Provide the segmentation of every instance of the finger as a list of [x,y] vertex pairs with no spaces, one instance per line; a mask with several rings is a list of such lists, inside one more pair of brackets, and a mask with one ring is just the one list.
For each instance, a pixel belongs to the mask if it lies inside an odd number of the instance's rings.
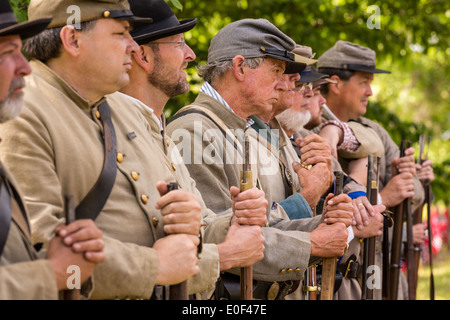
[[170,202],[170,203],[166,205],[160,210],[162,215],[164,216],[172,214],[177,214],[188,213],[201,210],[201,208],[198,202],[192,201],[178,201],[174,202]]
[[103,239],[99,238],[97,239],[88,240],[86,241],[76,242],[72,245],[72,249],[76,252],[78,253],[88,251],[102,251],[104,248],[104,243]]
[[158,181],[156,185],[156,187],[160,195],[161,196],[165,195],[168,191],[167,183],[163,181]]
[[84,255],[85,259],[91,262],[95,263],[99,263],[104,261],[106,257],[105,253],[102,251],[88,251],[84,253]]

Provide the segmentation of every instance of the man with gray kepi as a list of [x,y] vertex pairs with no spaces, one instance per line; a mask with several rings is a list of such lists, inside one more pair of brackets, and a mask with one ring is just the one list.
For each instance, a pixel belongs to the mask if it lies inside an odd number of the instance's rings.
[[[391,72],[376,68],[376,55],[373,50],[350,42],[340,40],[336,44],[319,57],[318,68],[319,72],[328,74],[332,80],[336,80],[337,84],[329,84],[322,87],[321,91],[327,101],[327,105],[324,109],[324,119],[329,120],[335,120],[349,123],[349,127],[356,126],[373,132],[381,139],[384,149],[381,159],[379,187],[379,202],[389,208],[396,206],[408,197],[413,199],[412,212],[424,201],[424,192],[416,173],[413,148],[406,149],[404,157],[399,157],[399,148],[392,139],[384,128],[375,122],[363,117],[366,112],[369,97],[372,95],[371,84],[374,78],[374,74]],[[357,151],[352,154],[353,159],[367,156],[367,154],[360,155]],[[399,299],[407,298],[407,291],[399,292]],[[375,290],[376,299],[381,299],[381,290]],[[377,264],[381,266],[381,254],[377,253]],[[345,158],[340,154],[344,170],[346,170]],[[365,204],[361,202],[360,207]]]
[[[201,67],[200,74],[206,81],[194,103],[181,109],[171,120],[167,128],[169,135],[178,145],[187,166],[208,207],[219,214],[231,205],[229,188],[240,184],[240,173],[242,169],[242,156],[244,136],[249,138],[251,148],[250,163],[252,164],[253,184],[265,192],[268,203],[267,212],[270,226],[283,230],[282,236],[290,239],[285,246],[270,257],[273,265],[282,265],[282,269],[270,268],[260,279],[268,282],[292,280],[302,280],[304,272],[309,264],[319,261],[319,257],[340,256],[345,251],[348,233],[344,222],[328,225],[321,223],[320,219],[307,219],[290,220],[282,206],[273,200],[273,195],[268,194],[265,187],[269,183],[268,174],[272,173],[273,165],[279,169],[278,149],[275,150],[273,163],[261,163],[261,156],[268,153],[263,150],[258,156],[257,146],[258,133],[251,128],[250,116],[270,113],[279,96],[279,91],[287,89],[283,73],[298,72],[304,69],[304,64],[299,66],[291,52],[296,43],[268,21],[263,19],[244,19],[232,23],[220,30],[212,40],[210,45],[207,65]],[[296,195],[291,207],[298,205],[302,207],[306,201],[300,195]],[[327,242],[331,238],[332,243]]]
[[[24,50],[32,60],[33,74],[28,76],[24,108],[20,116],[0,129],[4,138],[1,149],[12,172],[21,175],[19,183],[27,200],[26,204],[33,216],[35,240],[46,244],[55,226],[60,223],[63,210],[63,194],[73,193],[77,218],[88,215],[103,232],[106,260],[95,268],[90,299],[150,299],[156,285],[167,286],[178,284],[197,276],[199,285],[215,285],[216,273],[200,272],[198,255],[200,250],[201,210],[195,195],[181,190],[169,191],[168,184],[176,181],[172,173],[176,168],[167,170],[167,163],[153,162],[153,155],[148,151],[159,149],[149,134],[147,121],[138,110],[110,99],[110,95],[128,84],[132,53],[140,49],[129,33],[131,27],[130,22],[142,21],[149,22],[149,18],[137,18],[131,11],[128,2],[123,0],[76,1],[79,21],[73,20],[73,15],[68,8],[74,1],[65,0],[51,1],[31,0],[28,12],[30,19],[52,16],[53,20],[44,32],[27,40]],[[211,262],[207,269],[217,269],[217,263]]]
[[[23,198],[15,180],[4,166],[0,164],[0,300],[58,299],[59,295],[58,290],[67,289],[68,267],[75,265],[80,268],[80,282],[83,282],[91,276],[94,266],[104,260],[102,234],[92,221],[86,220],[75,221],[66,227],[62,225],[56,228],[47,251],[37,251],[31,241],[31,233],[28,212],[25,207]],[[24,77],[31,73],[31,67],[21,52],[22,40],[31,37],[45,29],[50,22],[52,18],[42,18],[18,24],[8,0],[0,0],[0,123],[4,123],[18,116],[23,106],[23,88],[25,84]]]

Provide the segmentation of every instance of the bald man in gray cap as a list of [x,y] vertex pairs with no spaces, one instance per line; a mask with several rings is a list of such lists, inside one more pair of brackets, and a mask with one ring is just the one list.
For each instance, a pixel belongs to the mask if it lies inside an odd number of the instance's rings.
[[[371,84],[374,78],[374,74],[387,73],[391,72],[376,68],[376,55],[374,50],[346,41],[337,41],[335,45],[324,53],[319,59],[318,66],[320,72],[327,74],[338,83],[323,86],[322,93],[327,100],[327,105],[324,109],[324,118],[328,120],[336,120],[348,123],[353,130],[369,130],[382,140],[384,152],[381,157],[381,166],[379,190],[379,202],[383,203],[386,207],[391,208],[397,205],[407,198],[413,198],[413,211],[424,201],[423,189],[416,175],[416,169],[414,161],[414,149],[410,148],[405,151],[405,156],[400,158],[399,148],[391,138],[385,129],[375,122],[363,117],[366,112],[369,97],[372,95]],[[400,299],[407,298],[407,291],[398,293]],[[355,152],[353,158],[360,158],[368,155]],[[381,290],[375,290],[376,298],[381,299]],[[377,254],[378,259],[382,258]]]
[[[265,245],[273,254],[264,256],[268,265],[267,274],[254,275],[258,279],[269,282],[277,281],[281,293],[276,299],[283,298],[289,291],[289,284],[285,280],[301,280],[308,265],[322,257],[332,256],[337,253],[342,254],[346,246],[348,220],[329,225],[322,223],[320,217],[315,219],[309,218],[291,221],[285,210],[311,210],[303,197],[296,191],[291,202],[284,206],[279,203],[287,197],[284,193],[285,188],[281,178],[270,179],[279,169],[278,148],[259,150],[266,155],[263,163],[258,152],[258,133],[250,127],[252,123],[248,118],[253,115],[263,115],[271,112],[273,106],[279,98],[279,92],[287,89],[283,73],[296,73],[304,69],[305,63],[296,62],[297,58],[292,52],[296,43],[268,21],[263,19],[244,19],[232,23],[223,28],[212,40],[210,45],[207,65],[200,67],[200,73],[205,81],[200,93],[192,105],[182,108],[170,121],[167,130],[172,139],[177,143],[189,170],[207,206],[219,214],[227,209],[231,204],[230,186],[240,186],[240,173],[242,169],[244,146],[244,136],[249,137],[251,148],[250,156],[253,175],[252,184],[265,192],[268,203],[267,212],[270,225],[280,230],[277,241],[273,237]],[[289,166],[292,176],[298,185],[297,173]],[[324,239],[333,238],[333,245],[324,245]],[[268,184],[278,184],[278,190]],[[330,222],[335,222],[333,211]],[[255,290],[255,297],[261,297]],[[265,293],[263,299],[268,299]]]

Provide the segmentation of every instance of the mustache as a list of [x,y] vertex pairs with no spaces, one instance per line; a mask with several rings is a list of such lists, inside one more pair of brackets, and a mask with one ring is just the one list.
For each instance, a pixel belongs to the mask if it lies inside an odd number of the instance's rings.
[[25,82],[24,78],[15,78],[11,83],[9,91],[10,95],[15,89],[25,87]]

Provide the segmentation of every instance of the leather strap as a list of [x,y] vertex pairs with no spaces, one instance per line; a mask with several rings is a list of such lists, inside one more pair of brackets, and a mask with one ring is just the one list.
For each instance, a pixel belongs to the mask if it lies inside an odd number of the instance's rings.
[[100,114],[100,120],[103,126],[104,144],[104,154],[105,152],[103,167],[98,180],[89,192],[76,208],[76,219],[90,219],[95,220],[102,209],[108,198],[115,181],[117,173],[117,166],[116,162],[117,158],[117,144],[115,132],[111,119],[110,109],[106,99],[97,107]]
[[11,204],[11,199],[9,191],[5,181],[4,175],[1,173],[0,196],[0,257],[2,253],[7,240],[11,222],[12,217]]

